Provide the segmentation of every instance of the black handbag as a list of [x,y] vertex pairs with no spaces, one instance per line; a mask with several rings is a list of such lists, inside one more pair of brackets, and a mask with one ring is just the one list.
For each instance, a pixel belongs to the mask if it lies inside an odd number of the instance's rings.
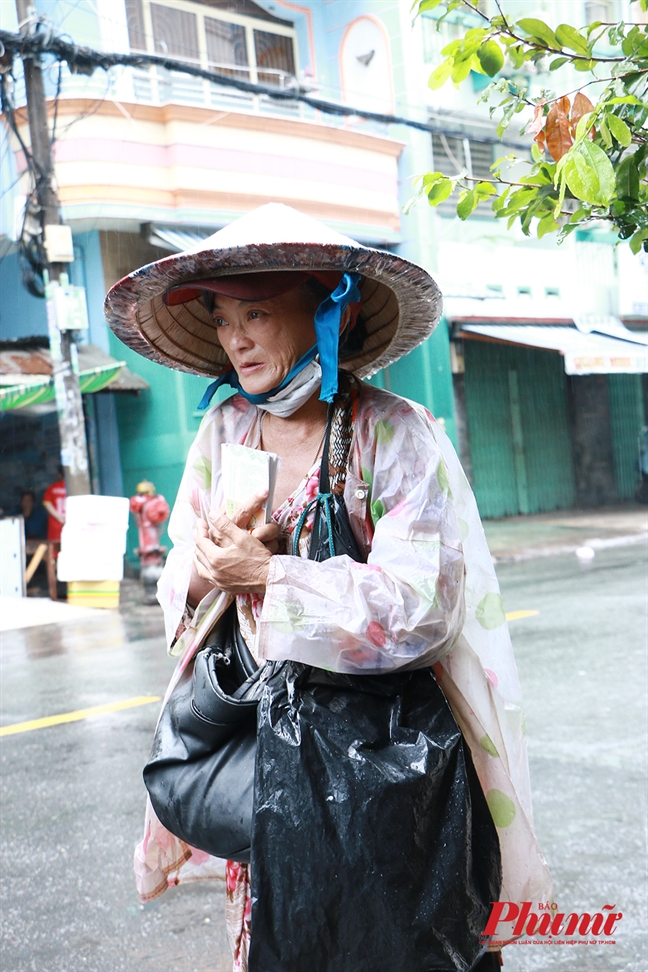
[[142,773],[156,816],[169,831],[189,844],[214,856],[249,863],[252,824],[257,705],[262,686],[261,674],[240,632],[235,604],[232,604],[217,623],[204,648],[197,652],[193,667],[187,667],[161,715],[156,731],[151,754]]
[[[241,634],[234,603],[216,623],[204,648],[198,651],[192,667],[188,666],[159,718],[149,761],[142,772],[155,814],[166,829],[190,845],[217,857],[249,863],[254,801],[257,707],[266,679],[282,668],[282,663],[270,663],[259,670]],[[344,552],[356,560],[364,560],[351,529],[342,498],[351,437],[349,397],[342,397],[341,407],[329,406],[321,466],[319,495],[305,511],[295,532],[296,541],[312,505],[316,507],[309,556],[318,562]],[[334,430],[335,464],[332,477],[329,468],[332,429]]]

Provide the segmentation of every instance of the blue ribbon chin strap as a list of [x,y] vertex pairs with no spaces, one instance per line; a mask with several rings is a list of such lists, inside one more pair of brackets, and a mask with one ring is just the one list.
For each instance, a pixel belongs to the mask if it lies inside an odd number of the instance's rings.
[[322,371],[322,379],[320,401],[332,402],[338,390],[338,367],[340,330],[342,315],[348,305],[362,300],[358,285],[362,277],[356,273],[344,273],[340,282],[334,291],[318,307],[314,317],[316,337]]
[[360,301],[361,295],[358,285],[362,276],[356,273],[344,273],[340,282],[336,288],[319,306],[314,316],[316,342],[297,362],[279,385],[267,392],[256,395],[248,393],[243,389],[235,371],[231,370],[227,372],[208,386],[198,406],[199,411],[208,408],[215,393],[222,385],[228,385],[234,388],[252,404],[263,404],[283,389],[319,354],[322,374],[320,401],[332,402],[338,389],[338,353],[341,321],[343,313],[348,304]]
[[256,394],[247,393],[241,386],[238,376],[234,370],[228,371],[208,386],[198,406],[198,410],[204,410],[209,406],[214,395],[218,388],[225,384],[235,389],[252,404],[258,405],[264,403],[287,386],[299,372],[317,356],[318,348],[315,343],[298,361],[289,372],[280,384],[266,393]]

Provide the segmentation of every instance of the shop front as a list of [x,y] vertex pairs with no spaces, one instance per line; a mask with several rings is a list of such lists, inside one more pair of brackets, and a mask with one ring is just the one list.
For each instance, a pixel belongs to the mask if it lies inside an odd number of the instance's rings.
[[461,449],[483,517],[493,518],[575,507],[592,508],[632,499],[639,481],[638,444],[642,426],[647,423],[643,376],[648,369],[646,336],[609,321],[589,329],[588,325],[505,322],[481,322],[473,320],[453,321],[453,358],[458,424],[463,430]]

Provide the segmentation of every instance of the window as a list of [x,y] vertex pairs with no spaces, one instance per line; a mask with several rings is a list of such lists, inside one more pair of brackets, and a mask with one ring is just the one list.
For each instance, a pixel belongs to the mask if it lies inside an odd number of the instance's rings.
[[[256,62],[258,71],[258,79],[260,83],[278,84],[278,75],[285,73],[294,76],[295,70],[294,65],[292,43],[289,38],[272,33],[254,29],[254,34]],[[260,68],[268,69],[262,72]]]
[[[153,0],[126,0],[129,41],[131,50],[158,54],[196,64],[203,68],[250,81],[282,87],[296,74],[295,33],[291,22],[274,17],[251,0],[239,0],[235,4],[224,0],[157,2]],[[196,87],[196,79],[187,79],[184,88]]]
[[490,168],[493,162],[493,147],[491,143],[482,142],[466,137],[446,134],[442,132],[432,133],[433,163],[435,170],[442,172],[446,175],[457,175],[464,167],[469,176],[479,179],[489,179],[493,177]]
[[596,22],[608,22],[612,19],[611,15],[610,4],[607,0],[586,0],[585,5],[585,16],[587,25]]
[[[212,17],[206,17],[204,22],[207,54],[209,68],[226,74],[249,79],[247,44],[245,27],[241,25],[217,20]],[[238,70],[230,65],[240,65],[242,69]]]
[[[464,167],[469,177],[477,179],[493,179],[490,167],[494,161],[492,144],[461,136],[447,135],[442,132],[433,132],[432,137],[433,161],[433,169],[449,176],[457,175]],[[456,211],[456,197],[452,197],[437,207],[437,211],[442,215],[454,215]],[[490,203],[479,203],[483,207],[490,208]]]
[[149,4],[155,53],[189,61],[199,62],[199,49],[196,16],[189,12],[157,3]]

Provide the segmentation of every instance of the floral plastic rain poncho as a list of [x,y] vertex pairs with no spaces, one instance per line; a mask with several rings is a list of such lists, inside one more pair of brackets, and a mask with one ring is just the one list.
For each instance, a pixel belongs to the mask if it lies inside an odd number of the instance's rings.
[[[272,557],[265,598],[243,596],[239,605],[256,629],[254,649],[258,659],[289,659],[345,673],[374,673],[432,665],[468,744],[500,838],[503,874],[501,898],[512,902],[551,900],[551,881],[533,832],[529,781],[519,683],[500,593],[474,497],[448,437],[430,414],[420,406],[365,384],[355,406],[345,501],[354,533],[368,554],[366,565],[342,556],[318,564],[289,554]],[[219,467],[221,442],[257,444],[260,412],[238,395],[207,412],[190,453],[168,529],[174,544],[158,588],[172,653],[181,655],[178,672],[185,667],[231,598],[215,590],[201,602],[186,630],[182,628],[192,564],[194,523],[202,511],[223,506]],[[148,808],[145,838],[136,851],[137,883],[143,900],[150,900],[171,884],[213,876],[216,861],[169,835]],[[275,516],[288,535],[309,494],[307,481]]]

